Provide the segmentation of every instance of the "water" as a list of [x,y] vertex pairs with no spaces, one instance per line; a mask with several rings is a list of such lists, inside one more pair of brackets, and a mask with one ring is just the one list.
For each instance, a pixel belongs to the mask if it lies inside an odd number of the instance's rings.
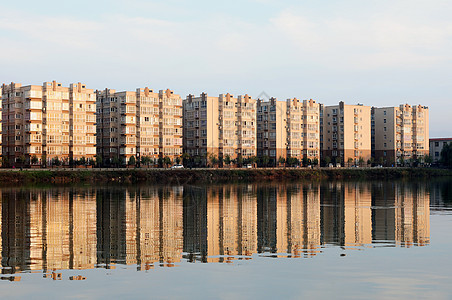
[[1,296],[7,298],[55,298],[59,297],[94,298],[117,297],[140,298],[293,298],[309,297],[328,298],[452,298],[452,261],[450,257],[452,246],[452,179],[427,182],[344,182],[281,184],[247,184],[196,186],[144,186],[122,187],[115,186],[44,188],[1,188]]

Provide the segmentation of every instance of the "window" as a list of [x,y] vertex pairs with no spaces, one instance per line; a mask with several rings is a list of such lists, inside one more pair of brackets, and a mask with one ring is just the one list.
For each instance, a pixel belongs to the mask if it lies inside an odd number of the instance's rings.
[[435,147],[439,147],[439,142],[435,142]]
[[387,119],[384,119],[384,123],[388,122],[387,121]]
[[387,131],[387,127],[384,127],[384,131],[386,132]]
[[435,152],[435,157],[439,157],[439,152]]
[[387,114],[385,110],[384,113],[385,116]]

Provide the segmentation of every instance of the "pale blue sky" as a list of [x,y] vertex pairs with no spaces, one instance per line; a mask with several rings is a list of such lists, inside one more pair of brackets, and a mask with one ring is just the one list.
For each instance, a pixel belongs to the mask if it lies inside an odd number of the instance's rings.
[[387,106],[405,103],[426,105],[430,107],[430,137],[451,136],[452,118],[452,2],[440,0],[422,1],[276,1],[272,0],[186,1],[173,0],[159,1],[130,0],[126,1],[66,1],[0,1],[0,24],[1,48],[0,82],[21,82],[25,84],[37,84],[54,79],[65,84],[80,81],[95,89],[111,88],[119,90],[131,90],[146,86],[155,89],[170,88],[184,97],[189,93],[198,94],[204,91],[212,95],[228,92],[256,97],[263,91],[280,99],[295,97],[303,99],[312,98],[328,105],[343,100],[351,104],[359,102],[371,106]]

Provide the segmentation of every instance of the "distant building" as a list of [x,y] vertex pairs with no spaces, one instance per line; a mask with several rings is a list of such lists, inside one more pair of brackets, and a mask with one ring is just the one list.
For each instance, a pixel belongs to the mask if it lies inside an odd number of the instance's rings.
[[356,105],[347,105],[343,102],[340,102],[339,105],[331,106],[323,106],[321,111],[323,128],[322,131],[322,149],[323,159],[328,157],[332,160],[347,166],[350,161],[354,164],[358,164],[361,159],[366,164],[367,160],[371,158],[371,108],[360,104]]
[[405,161],[412,158],[419,158],[423,157],[429,153],[429,112],[428,107],[419,105],[413,106],[407,104],[394,107],[372,108],[372,148],[376,163],[381,162],[390,165],[401,163],[402,159]]
[[429,140],[429,153],[434,162],[438,162],[441,158],[441,152],[443,148],[446,144],[452,144],[452,138],[433,138]]
[[110,165],[117,158],[121,164],[127,164],[133,155],[137,160],[146,155],[156,162],[158,158],[168,157],[173,161],[182,154],[182,99],[170,90],[155,92],[147,88],[139,89],[134,92],[127,91],[119,92],[109,89],[97,92],[97,153],[102,156],[104,164]]
[[2,150],[7,165],[50,165],[55,163],[56,158],[64,165],[68,165],[70,160],[94,158],[95,154],[95,95],[92,89],[87,89],[85,85],[80,83],[72,84],[68,87],[63,87],[61,83],[54,82],[44,82],[42,86],[31,85],[25,86],[15,83],[3,85],[2,90]]
[[209,155],[213,155],[221,161],[227,156],[231,159],[245,159],[256,155],[256,101],[247,95],[235,97],[230,94],[222,94],[217,97],[211,97],[204,93],[197,97],[190,95],[184,101],[184,152],[193,157],[200,157],[206,164]]
[[257,111],[257,148],[258,156],[268,156],[273,164],[277,163],[280,157],[287,159],[292,157],[302,161],[303,158],[320,160],[320,106],[313,100],[288,99],[287,101],[279,101],[273,97],[269,101],[258,100]]

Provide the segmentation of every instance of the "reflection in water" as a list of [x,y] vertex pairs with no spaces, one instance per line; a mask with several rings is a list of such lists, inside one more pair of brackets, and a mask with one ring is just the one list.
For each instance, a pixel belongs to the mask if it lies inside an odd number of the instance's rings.
[[[27,271],[43,271],[45,277],[57,279],[62,277],[56,270],[73,269],[114,268],[116,264],[137,265],[137,270],[148,270],[156,266],[172,267],[181,261],[222,262],[231,263],[237,259],[251,259],[253,254],[276,257],[313,257],[321,253],[321,248],[339,246],[345,249],[361,249],[378,246],[423,246],[429,244],[429,192],[424,185],[397,183],[334,182],[323,184],[313,183],[278,185],[243,185],[199,186],[111,188],[1,189],[1,255],[2,273],[10,274]],[[71,280],[85,280],[82,276],[75,276]]]

